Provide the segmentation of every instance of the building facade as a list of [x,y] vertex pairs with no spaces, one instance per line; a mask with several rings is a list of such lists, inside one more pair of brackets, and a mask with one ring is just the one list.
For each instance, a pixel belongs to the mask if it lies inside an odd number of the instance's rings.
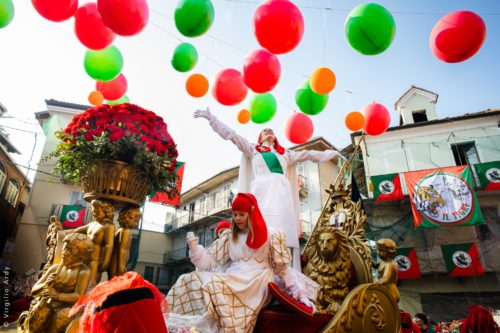
[[[10,264],[12,253],[15,246],[15,242],[18,231],[21,225],[21,220],[27,204],[30,186],[31,185],[23,172],[18,166],[10,154],[15,153],[20,153],[13,144],[9,141],[8,134],[4,132],[0,124],[0,254],[1,262],[6,265]],[[0,103],[0,117],[7,112],[1,103]]]
[[[199,184],[182,194],[181,199],[181,204],[171,222],[166,227],[166,233],[171,239],[172,247],[165,253],[164,260],[166,269],[163,289],[169,289],[181,274],[193,271],[194,267],[189,260],[186,233],[192,231],[198,237],[200,244],[206,247],[210,246],[216,236],[215,231],[217,224],[222,220],[231,220],[231,196],[237,194],[237,189],[239,166],[224,171]],[[328,198],[328,194],[325,190],[334,182],[338,173],[338,168],[336,162],[332,161],[317,164],[309,161],[297,163],[299,194],[301,201],[301,243],[305,244],[320,214],[322,209]],[[292,147],[291,150],[319,150],[336,149],[332,144],[320,137],[298,146]]]
[[[402,294],[400,307],[411,312],[428,312],[435,320],[450,320],[464,317],[467,313],[465,305],[480,304],[500,309],[500,262],[494,258],[500,251],[500,191],[484,191],[480,185],[474,165],[482,163],[500,161],[500,110],[489,110],[442,119],[438,119],[436,110],[437,94],[413,85],[396,103],[395,107],[400,117],[400,125],[389,129],[384,134],[377,136],[364,136],[359,132],[351,134],[353,146],[360,145],[361,151],[357,158],[353,172],[360,189],[368,216],[367,234],[373,241],[382,238],[392,238],[400,248],[415,247],[422,274],[421,278],[399,281],[399,288]],[[384,202],[374,201],[374,189],[370,177],[374,176],[440,168],[460,165],[471,166],[475,190],[481,211],[487,223],[483,225],[440,229],[423,229],[415,230],[408,189],[401,176],[404,197],[400,200]],[[476,243],[485,274],[467,277],[449,277],[441,249],[442,245],[457,244]]]

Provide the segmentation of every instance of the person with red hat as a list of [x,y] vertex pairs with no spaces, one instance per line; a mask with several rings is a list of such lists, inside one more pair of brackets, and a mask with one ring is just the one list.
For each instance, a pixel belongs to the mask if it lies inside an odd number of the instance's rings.
[[218,239],[221,235],[224,230],[232,228],[231,227],[231,222],[226,220],[221,220],[217,225],[215,231],[215,239]]
[[252,144],[216,118],[208,109],[206,110],[197,110],[194,114],[195,118],[206,118],[214,131],[224,139],[232,141],[243,154],[239,170],[238,187],[238,192],[249,192],[255,195],[267,224],[271,227],[280,228],[285,232],[287,240],[287,246],[292,249],[293,267],[300,271],[299,233],[300,227],[300,203],[297,178],[298,179],[296,163],[303,161],[323,162],[337,158],[344,158],[336,151],[332,150],[318,151],[308,150],[294,151],[283,148],[279,143],[272,129],[267,128],[261,131],[256,144]]
[[[219,332],[252,332],[259,312],[271,299],[268,284],[278,279],[289,294],[300,302],[313,308],[318,289],[318,285],[301,273],[289,268],[290,254],[286,244],[286,236],[280,229],[268,228],[260,210],[255,196],[249,193],[238,193],[232,204],[232,220],[230,230],[224,230],[219,238],[215,240],[210,248],[206,249],[198,243],[198,239],[192,232],[188,232],[186,238],[190,250],[189,255],[192,262],[199,270],[180,277],[168,293],[167,298],[171,318],[182,321],[183,317],[191,319],[195,316],[199,318],[199,322],[214,328]],[[216,273],[210,272],[213,268],[228,263],[226,273]]]

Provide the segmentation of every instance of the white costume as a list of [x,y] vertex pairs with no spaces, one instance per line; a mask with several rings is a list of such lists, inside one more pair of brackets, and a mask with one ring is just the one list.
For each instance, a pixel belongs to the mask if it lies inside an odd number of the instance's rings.
[[[307,299],[315,300],[318,289],[318,285],[304,275],[288,267],[290,256],[285,243],[285,236],[281,230],[268,229],[268,241],[256,249],[249,248],[246,244],[247,233],[239,232],[237,241],[233,241],[231,232],[227,230],[206,250],[199,245],[197,253],[190,253],[191,261],[203,272],[197,271],[181,276],[170,290],[167,296],[168,305],[171,317],[179,319],[184,315],[188,318],[198,318],[199,322],[191,321],[196,326],[201,322],[211,329],[206,329],[215,332],[234,332],[241,333],[252,332],[259,312],[271,299],[268,289],[268,283],[275,280],[275,273],[285,290],[301,301],[307,304]],[[212,268],[230,261],[226,273],[215,273],[209,272]]]
[[238,192],[251,192],[257,198],[260,209],[268,226],[272,228],[280,228],[286,233],[287,246],[293,249],[293,267],[300,271],[299,239],[300,223],[300,205],[298,189],[298,180],[296,163],[308,160],[315,162],[324,162],[341,155],[335,150],[317,151],[307,150],[297,151],[285,150],[284,154],[277,153],[270,147],[279,162],[283,173],[272,172],[261,153],[256,149],[256,145],[249,142],[208,112],[207,118],[213,130],[224,139],[233,142],[243,154],[239,171]]

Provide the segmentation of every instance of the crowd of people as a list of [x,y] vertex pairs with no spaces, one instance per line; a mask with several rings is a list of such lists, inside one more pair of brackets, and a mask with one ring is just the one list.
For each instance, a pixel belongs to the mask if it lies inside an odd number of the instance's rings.
[[401,311],[401,317],[402,333],[433,333],[437,332],[446,333],[499,333],[500,331],[499,327],[495,321],[492,312],[483,306],[475,305],[473,306],[468,306],[467,308],[469,312],[467,318],[445,322],[436,323],[431,321],[429,316],[424,313],[416,313],[412,319],[411,314],[405,311]]

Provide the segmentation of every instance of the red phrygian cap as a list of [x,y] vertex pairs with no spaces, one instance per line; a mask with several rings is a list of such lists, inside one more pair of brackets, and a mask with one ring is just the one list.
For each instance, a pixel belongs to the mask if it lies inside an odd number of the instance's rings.
[[265,221],[261,213],[256,199],[253,194],[247,193],[238,193],[232,204],[232,211],[238,211],[245,212],[249,213],[250,217],[250,221],[251,227],[253,231],[253,240],[250,233],[248,234],[246,242],[247,246],[254,249],[260,248],[264,244],[267,242],[268,237],[268,233]]
[[[284,154],[285,150],[285,148],[279,144],[278,140],[275,136],[274,147],[275,151],[281,155]],[[262,151],[259,149],[262,145],[262,139],[261,139],[263,130],[260,132],[258,139],[258,144],[256,148],[258,151]]]

